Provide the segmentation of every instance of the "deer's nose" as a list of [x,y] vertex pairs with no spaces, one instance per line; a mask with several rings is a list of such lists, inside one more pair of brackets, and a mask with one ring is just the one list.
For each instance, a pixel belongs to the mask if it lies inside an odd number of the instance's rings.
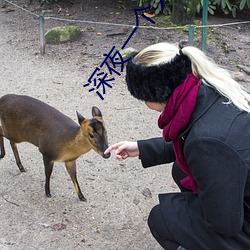
[[109,153],[107,154],[103,154],[103,158],[107,159],[112,155]]

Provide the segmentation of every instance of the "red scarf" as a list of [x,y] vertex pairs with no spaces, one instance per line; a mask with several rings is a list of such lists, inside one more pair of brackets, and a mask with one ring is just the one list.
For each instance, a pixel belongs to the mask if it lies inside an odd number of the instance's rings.
[[166,141],[172,141],[176,157],[176,160],[181,169],[187,174],[187,177],[182,180],[181,181],[182,186],[192,191],[196,194],[198,194],[198,188],[196,183],[191,173],[184,156],[183,151],[183,145],[179,137],[180,133],[185,129],[195,108],[198,91],[200,84],[200,80],[191,73],[185,80],[182,84],[177,87],[166,103],[165,109],[159,118],[158,123],[159,128],[163,129],[163,136]]

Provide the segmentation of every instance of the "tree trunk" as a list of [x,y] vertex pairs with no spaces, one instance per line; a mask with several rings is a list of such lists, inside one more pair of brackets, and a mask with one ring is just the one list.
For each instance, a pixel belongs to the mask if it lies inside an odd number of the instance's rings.
[[179,25],[193,24],[195,16],[196,12],[196,8],[198,3],[198,0],[174,0],[173,3],[171,18],[172,23]]

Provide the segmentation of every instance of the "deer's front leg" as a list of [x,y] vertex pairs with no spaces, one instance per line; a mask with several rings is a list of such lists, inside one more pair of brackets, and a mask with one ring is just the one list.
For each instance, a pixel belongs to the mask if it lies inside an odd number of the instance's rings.
[[71,161],[69,162],[65,162],[65,165],[68,172],[70,176],[72,181],[73,181],[74,186],[80,200],[82,201],[86,201],[86,199],[83,195],[80,188],[77,178],[76,173],[76,161]]

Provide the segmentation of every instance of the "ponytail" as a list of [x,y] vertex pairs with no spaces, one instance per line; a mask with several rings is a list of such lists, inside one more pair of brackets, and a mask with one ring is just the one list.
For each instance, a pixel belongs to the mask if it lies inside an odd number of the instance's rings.
[[250,112],[250,94],[237,82],[232,78],[228,71],[224,69],[217,65],[211,60],[200,50],[194,47],[188,46],[181,49],[182,53],[188,57],[192,63],[192,70],[194,75],[202,80],[204,84],[213,88],[217,90],[221,95],[225,96],[229,101],[225,104],[232,103],[238,108],[247,112]]

